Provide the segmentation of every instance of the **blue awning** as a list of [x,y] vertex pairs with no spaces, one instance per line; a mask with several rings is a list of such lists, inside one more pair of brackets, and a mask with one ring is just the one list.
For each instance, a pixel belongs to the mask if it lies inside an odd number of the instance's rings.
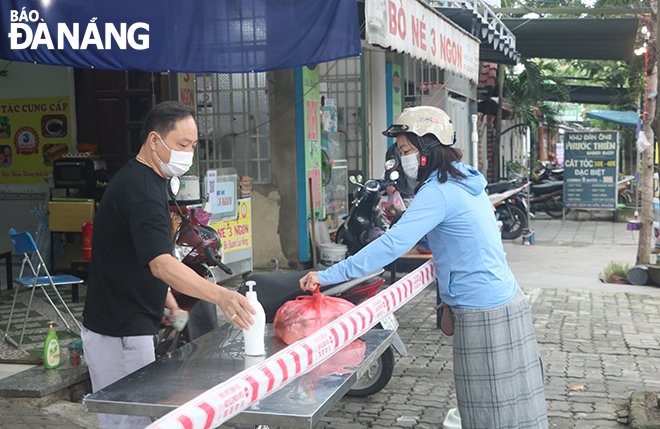
[[624,111],[602,110],[588,110],[587,113],[587,117],[616,123],[620,125],[626,126],[637,127],[640,123],[640,121],[637,113],[633,111]]
[[358,5],[354,0],[39,0],[1,0],[0,5],[0,59],[87,68],[122,70],[194,72],[220,72],[227,73],[291,68],[359,55],[361,50]]

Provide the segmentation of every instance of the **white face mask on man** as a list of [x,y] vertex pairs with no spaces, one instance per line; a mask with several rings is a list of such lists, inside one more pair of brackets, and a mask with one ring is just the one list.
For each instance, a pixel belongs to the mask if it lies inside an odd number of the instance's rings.
[[170,152],[170,160],[168,163],[164,163],[159,156],[159,163],[162,173],[168,178],[175,176],[180,176],[186,173],[190,168],[192,166],[194,153],[192,152],[177,151],[169,148],[162,139],[159,134],[158,137],[161,142]]
[[411,153],[413,154],[401,155],[401,162],[404,172],[409,178],[413,179],[417,179],[419,164],[417,157],[417,153]]

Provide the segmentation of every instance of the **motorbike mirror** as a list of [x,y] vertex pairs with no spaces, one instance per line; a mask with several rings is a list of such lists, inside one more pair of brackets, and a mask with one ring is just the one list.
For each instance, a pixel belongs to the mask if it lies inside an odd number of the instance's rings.
[[178,176],[172,176],[169,181],[168,188],[170,195],[173,199],[178,195],[180,188],[180,180]]
[[360,174],[359,173],[356,177],[357,181],[360,183],[362,183],[363,179],[363,176]]
[[400,176],[398,171],[392,171],[389,175],[389,177],[391,181],[395,181],[399,179]]
[[350,175],[349,178],[349,182],[355,185],[359,184],[358,183],[358,182],[355,176],[354,175]]
[[396,160],[394,159],[388,159],[385,163],[385,169],[388,170],[392,170],[396,165]]

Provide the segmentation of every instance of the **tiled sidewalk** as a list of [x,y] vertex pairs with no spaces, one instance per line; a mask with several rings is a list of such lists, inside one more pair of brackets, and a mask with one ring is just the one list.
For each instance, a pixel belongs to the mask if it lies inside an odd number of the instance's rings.
[[[59,318],[44,296],[43,291],[38,289],[35,293],[27,323],[22,346],[18,349],[3,339],[8,321],[14,294],[14,290],[4,291],[0,295],[0,362],[7,363],[29,360],[31,356],[37,356],[41,353],[48,326],[49,320],[54,322],[63,350],[74,339],[79,332],[69,317],[65,315],[67,321],[73,329],[74,333],[68,332],[63,323]],[[30,291],[26,289],[19,291],[9,334],[17,344],[20,338],[23,322],[29,299]],[[81,286],[82,296],[78,303],[72,303],[70,290],[68,287],[59,289],[60,293],[71,310],[78,320],[82,320],[82,312],[84,304],[84,293],[86,286]],[[50,290],[51,298],[55,294]],[[64,308],[58,307],[62,313]]]

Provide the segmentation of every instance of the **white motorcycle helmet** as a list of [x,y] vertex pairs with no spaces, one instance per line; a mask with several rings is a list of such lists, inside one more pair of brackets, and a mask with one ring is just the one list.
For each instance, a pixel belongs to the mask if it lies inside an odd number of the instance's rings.
[[[434,148],[440,145],[448,147],[453,146],[456,142],[456,134],[451,120],[445,111],[439,108],[430,106],[418,106],[404,109],[402,113],[397,117],[392,125],[386,130],[382,134],[389,137],[395,137],[404,133],[411,133],[417,136],[417,141],[411,141],[419,149],[420,155],[419,167],[417,179],[424,177],[428,162],[429,151]],[[432,135],[433,139],[426,138],[422,138],[428,135]]]
[[387,130],[383,131],[383,135],[390,137],[395,137],[403,133],[409,132],[421,137],[431,133],[443,146],[453,146],[456,142],[456,136],[453,124],[447,113],[440,108],[429,106],[418,106],[404,109],[402,113],[397,117]]

